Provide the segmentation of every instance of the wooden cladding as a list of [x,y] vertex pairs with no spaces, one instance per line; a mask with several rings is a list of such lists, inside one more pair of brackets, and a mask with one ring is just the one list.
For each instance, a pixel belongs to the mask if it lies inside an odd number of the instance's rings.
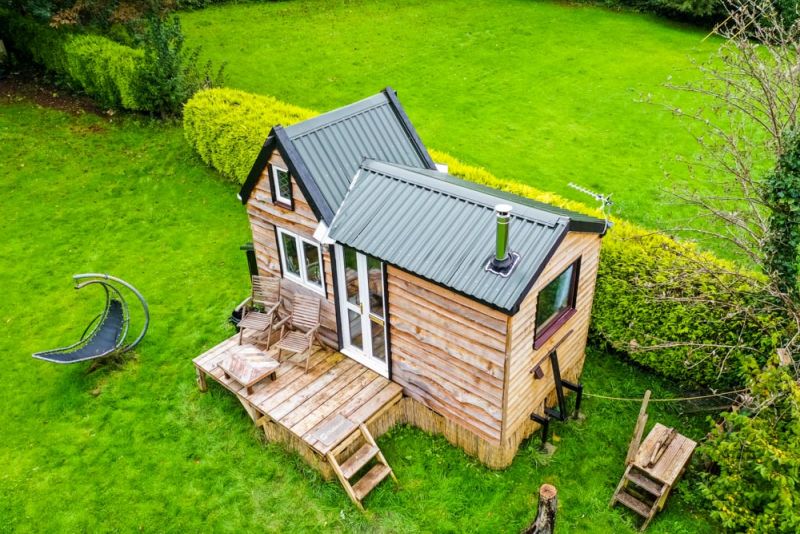
[[505,315],[477,302],[472,301],[389,265],[388,270],[388,294],[392,363],[392,379],[403,386],[406,394],[443,416],[493,444],[500,444],[503,414],[503,393],[507,320]]
[[[543,414],[545,401],[550,406],[554,401],[554,385],[551,364],[545,357],[556,344],[560,344],[557,351],[561,373],[564,378],[576,381],[582,370],[598,264],[601,239],[597,234],[581,233],[570,233],[564,240],[556,253],[547,265],[529,294],[523,302],[518,313],[510,319],[510,329],[508,355],[508,379],[505,402],[504,436],[514,434],[528,419],[531,413]],[[536,307],[538,292],[576,261],[580,261],[580,275],[578,279],[574,310],[544,342],[535,349],[531,348],[535,332]],[[540,363],[540,378],[535,378],[531,371]]]
[[[270,187],[271,178],[268,174],[272,164],[286,169],[286,165],[276,150],[272,155],[248,201],[247,208],[253,236],[253,241],[259,272],[282,277],[280,255],[278,246],[276,226],[313,241],[313,234],[319,224],[314,214],[292,176],[292,191],[293,211],[273,202]],[[338,348],[337,326],[333,292],[333,271],[328,247],[322,246],[322,261],[325,284],[325,297],[322,302],[320,336],[327,346]],[[319,293],[284,277],[282,283],[283,296],[290,307],[296,293],[320,297]]]

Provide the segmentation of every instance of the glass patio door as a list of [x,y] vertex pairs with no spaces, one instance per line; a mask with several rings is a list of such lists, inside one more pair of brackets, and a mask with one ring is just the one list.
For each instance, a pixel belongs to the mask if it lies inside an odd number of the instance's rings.
[[372,257],[360,253],[351,248],[337,244],[336,249],[338,296],[339,300],[343,347],[341,351],[360,363],[386,377],[389,373],[386,345],[386,327],[383,270],[382,262]]

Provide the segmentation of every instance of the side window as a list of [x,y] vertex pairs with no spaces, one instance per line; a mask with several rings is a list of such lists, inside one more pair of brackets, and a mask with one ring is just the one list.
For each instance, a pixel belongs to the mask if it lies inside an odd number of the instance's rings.
[[271,185],[274,201],[288,208],[293,209],[291,176],[288,170],[275,165],[270,165]]
[[301,284],[325,296],[324,279],[322,264],[322,252],[319,243],[278,228],[277,230],[279,245],[280,259],[284,277]]
[[554,334],[559,328],[575,311],[580,265],[580,259],[569,266],[558,276],[547,285],[541,289],[537,297],[537,303],[535,323],[534,348],[538,348],[543,342]]

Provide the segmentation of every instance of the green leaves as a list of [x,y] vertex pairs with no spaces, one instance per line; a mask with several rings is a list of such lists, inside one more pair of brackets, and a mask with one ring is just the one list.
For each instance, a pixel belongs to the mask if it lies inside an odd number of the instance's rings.
[[712,516],[721,521],[724,526],[732,531],[754,533],[760,532],[795,533],[800,527],[800,388],[786,369],[769,365],[764,371],[757,371],[749,382],[753,399],[739,411],[723,414],[723,429],[711,434],[698,450],[697,455],[701,463],[715,468],[700,473],[697,488],[712,510]]
[[61,77],[74,89],[82,90],[104,107],[149,112],[162,116],[179,115],[183,105],[197,90],[221,83],[222,69],[212,74],[211,64],[198,65],[199,50],[183,50],[183,37],[178,19],[162,20],[154,15],[148,23],[142,49],[125,46],[100,35],[74,33],[61,29],[56,29],[13,13],[0,11],[0,31],[13,37],[12,46],[20,53]]
[[769,230],[764,249],[766,270],[777,287],[786,293],[798,295],[798,275],[800,271],[800,136],[795,132],[789,131],[782,136],[783,150],[778,159],[775,170],[769,174],[764,182],[763,197],[769,208]]

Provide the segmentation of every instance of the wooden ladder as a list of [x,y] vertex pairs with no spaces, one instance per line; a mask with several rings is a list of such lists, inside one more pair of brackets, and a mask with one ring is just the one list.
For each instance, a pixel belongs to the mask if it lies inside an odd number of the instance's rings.
[[[346,492],[360,510],[364,510],[362,501],[379,483],[389,476],[397,483],[397,479],[385,458],[365,424],[361,423],[354,433],[326,455],[328,460]],[[340,463],[335,457],[358,440],[362,440],[362,445],[350,456]],[[354,483],[350,482],[358,473],[362,472],[366,465],[373,459],[377,460],[374,465]]]
[[663,508],[664,503],[669,492],[669,488],[667,484],[653,479],[633,465],[628,465],[622,478],[614,493],[610,503],[612,507],[618,502],[622,504],[644,518],[644,522],[640,528],[640,532],[645,529],[658,511]]

